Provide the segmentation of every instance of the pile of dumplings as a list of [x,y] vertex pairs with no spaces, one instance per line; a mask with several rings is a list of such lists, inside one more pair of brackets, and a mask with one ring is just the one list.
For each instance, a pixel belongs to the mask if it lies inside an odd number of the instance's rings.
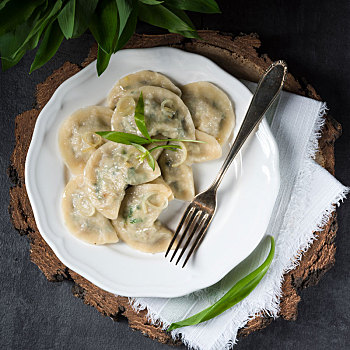
[[[222,146],[227,140],[235,126],[235,117],[231,102],[224,92],[209,82],[196,82],[183,86],[181,90],[162,74],[151,71],[141,71],[121,78],[112,89],[107,98],[108,107],[102,106],[91,106],[77,110],[63,122],[59,131],[59,146],[62,157],[72,176],[64,191],[62,205],[65,223],[70,232],[79,239],[92,244],[101,244],[116,243],[120,239],[135,249],[145,252],[153,253],[165,251],[172,237],[172,232],[159,221],[158,217],[172,199],[191,201],[195,194],[192,169],[191,164],[217,159],[222,156]],[[121,144],[103,139],[94,132],[112,130],[130,133],[142,136],[135,123],[133,114],[141,91],[143,95],[145,122],[150,136],[159,139],[169,138],[199,140],[205,143],[172,142],[182,147],[176,151],[160,148],[152,152],[156,162],[154,171],[146,161],[140,161],[140,152],[133,146]],[[156,145],[147,145],[148,150]]]

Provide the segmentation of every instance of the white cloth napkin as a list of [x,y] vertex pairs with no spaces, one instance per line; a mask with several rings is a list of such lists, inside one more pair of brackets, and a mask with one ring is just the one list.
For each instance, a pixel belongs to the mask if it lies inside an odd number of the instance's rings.
[[[326,110],[326,104],[286,92],[281,92],[279,99],[269,111],[267,117],[279,148],[280,158],[281,186],[267,232],[276,238],[276,251],[274,260],[268,272],[254,291],[245,299],[221,315],[207,322],[194,326],[177,329],[172,332],[173,338],[181,336],[182,341],[189,347],[204,350],[222,349],[235,343],[238,329],[245,326],[248,320],[261,311],[274,317],[278,316],[283,274],[297,265],[301,251],[305,251],[317,236],[313,233],[320,230],[337,204],[344,199],[349,189],[341,184],[330,174],[313,160],[317,147],[317,141],[324,121],[322,117]],[[231,286],[258,266],[265,258],[269,249],[269,243],[265,239],[254,252],[254,253],[223,279],[213,286],[187,296],[176,298],[134,298],[129,300],[137,311],[147,307],[150,320],[155,324],[162,324],[165,330],[172,322],[181,320],[203,310],[224,295]],[[246,83],[250,89],[254,89],[256,84]]]

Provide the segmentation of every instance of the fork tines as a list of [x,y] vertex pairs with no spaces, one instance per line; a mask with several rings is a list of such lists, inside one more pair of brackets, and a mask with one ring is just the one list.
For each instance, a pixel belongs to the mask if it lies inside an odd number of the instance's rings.
[[[180,248],[182,248],[175,264],[176,265],[178,264],[195,236],[194,242],[193,242],[182,266],[184,267],[195,250],[200,243],[211,222],[212,215],[202,210],[192,202],[187,208],[182,218],[170,243],[166,252],[165,256],[166,258],[175,243],[176,244],[175,249],[170,260],[170,262],[174,259]],[[179,239],[177,239],[179,235]]]

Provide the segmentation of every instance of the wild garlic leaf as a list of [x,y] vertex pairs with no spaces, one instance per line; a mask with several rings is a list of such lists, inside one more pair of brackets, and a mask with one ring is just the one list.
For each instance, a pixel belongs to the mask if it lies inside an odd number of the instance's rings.
[[74,25],[76,6],[76,1],[74,0],[69,0],[60,13],[58,17],[59,24],[62,31],[64,35],[67,39],[72,38],[73,35]]
[[219,315],[239,302],[249,295],[255,288],[257,286],[268,270],[274,257],[275,249],[275,242],[273,237],[269,235],[271,242],[271,246],[270,251],[266,259],[259,267],[235,284],[224,296],[211,306],[200,312],[184,320],[178,322],[172,323],[167,330],[169,331],[186,326],[195,325],[209,320]]
[[118,40],[117,45],[114,51],[115,52],[119,50],[125,46],[134,33],[136,29],[138,13],[138,8],[136,5],[132,10],[132,11],[124,27],[124,29],[119,28],[119,34],[118,32],[119,37]]
[[88,27],[91,18],[97,6],[98,0],[69,0],[59,15],[58,18],[61,29],[67,39],[77,37],[83,34]]
[[137,1],[135,0],[115,0],[118,8],[120,25],[119,23],[119,31],[121,32],[123,31],[131,13],[133,9],[133,8],[137,6]]
[[0,37],[0,50],[2,58],[12,62],[17,61],[13,65],[19,61],[18,57],[23,56],[26,51],[36,47],[43,32],[46,28],[55,18],[62,5],[62,1],[60,0],[54,3],[39,5],[27,21],[17,26],[15,31],[6,33]]
[[98,76],[99,76],[105,71],[108,66],[111,57],[111,53],[106,53],[99,45],[98,47],[98,51],[96,65]]
[[143,136],[149,140],[151,139],[149,134],[145,123],[144,108],[144,104],[143,95],[141,91],[137,104],[136,105],[134,117],[136,125]]
[[140,151],[142,155],[141,160],[142,160],[146,159],[149,165],[152,169],[154,172],[155,168],[155,161],[149,150],[148,150],[141,145],[140,144],[132,143],[132,145]]
[[165,0],[166,4],[168,4],[174,7],[182,10],[186,10],[195,12],[206,13],[221,13],[221,12],[218,5],[216,1],[212,0]]
[[165,142],[163,141],[172,142],[185,142],[202,143],[206,143],[206,142],[198,140],[186,139],[177,139],[173,138],[175,139],[151,139],[152,142]]
[[140,145],[152,143],[151,142],[145,138],[133,134],[115,131],[101,131],[99,132],[94,132],[97,134],[108,140],[123,144],[130,145],[134,143]]
[[99,46],[107,53],[113,53],[115,48],[118,35],[118,12],[116,2],[115,0],[100,0],[93,15],[92,16],[89,24],[89,28],[91,32],[96,40]]
[[57,51],[62,41],[64,36],[61,30],[57,20],[50,24],[46,30],[42,41],[30,69],[30,73],[44,65],[48,61],[52,58]]
[[147,5],[157,5],[162,3],[165,1],[153,0],[138,0],[141,2]]
[[40,4],[44,2],[44,0],[34,0],[30,1],[16,0],[9,1],[11,2],[6,1],[2,2],[0,6],[0,35],[13,30],[20,24],[25,22],[31,16],[33,12]]
[[177,16],[170,10],[161,4],[159,5],[146,5],[142,3],[139,3],[139,16],[140,20],[155,26],[167,29],[173,32],[191,32],[195,30],[179,17]]
[[154,147],[150,149],[149,148],[149,152],[151,152],[157,149],[163,148],[164,149],[168,149],[173,151],[177,151],[177,149],[181,149],[182,147],[179,145],[159,145]]

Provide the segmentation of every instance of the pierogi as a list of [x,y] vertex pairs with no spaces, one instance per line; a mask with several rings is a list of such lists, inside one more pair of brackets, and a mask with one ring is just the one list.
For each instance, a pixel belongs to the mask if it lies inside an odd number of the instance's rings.
[[208,82],[194,82],[186,85],[182,87],[182,99],[188,107],[191,113],[195,127],[199,130],[211,135],[216,138],[220,145],[223,145],[231,134],[235,124],[235,116],[231,102],[226,94],[220,89],[214,85]]
[[187,156],[186,160],[188,164],[205,162],[208,161],[220,158],[222,155],[222,149],[220,145],[216,139],[212,136],[206,133],[196,129],[195,132],[196,140],[204,142],[202,143],[194,143],[188,142],[184,143],[184,147],[186,148],[187,152]]
[[181,90],[176,86],[165,76],[159,73],[152,71],[144,70],[126,76],[118,80],[110,92],[107,98],[107,102],[110,108],[114,109],[119,99],[124,96],[131,95],[137,95],[138,88],[145,86],[152,86],[161,87],[170,91],[171,91],[181,97]]
[[[170,91],[160,87],[148,86],[139,87],[138,93],[134,97],[126,96],[118,102],[113,114],[111,122],[112,126],[112,130],[136,134],[142,136],[136,125],[134,118],[134,114],[137,101],[141,91],[143,95],[145,123],[150,136],[161,135],[167,138],[174,138],[195,139],[195,130],[191,115],[187,107],[179,96]],[[161,104],[165,101],[168,105]],[[130,102],[133,98],[135,102]]]
[[160,176],[160,170],[157,163],[154,172],[147,162],[139,160],[140,153],[136,148],[130,145],[119,144],[111,141],[108,141],[95,152],[90,158],[85,167],[84,174],[87,182],[91,200],[97,210],[109,219],[116,219],[118,215],[120,205],[125,193],[126,185],[137,185],[151,181]]
[[85,108],[79,109],[64,121],[59,130],[59,146],[62,157],[69,170],[75,175],[82,174],[87,161],[96,149],[105,142],[99,135],[95,134],[96,131],[107,131],[111,130],[111,119],[113,112],[111,109],[101,106],[91,106]]
[[65,188],[62,201],[62,207],[65,224],[73,235],[82,240],[88,243],[99,245],[102,244],[115,243],[119,240],[115,230],[110,221],[96,210],[91,201],[85,184],[84,177],[81,175],[70,180]]
[[[116,243],[120,239],[133,248],[143,252],[154,253],[166,250],[172,238],[172,232],[158,220],[159,214],[168,207],[168,202],[174,199],[190,201],[195,197],[195,191],[192,164],[204,162],[220,158],[222,154],[222,146],[231,134],[235,123],[235,117],[231,102],[224,92],[209,82],[196,82],[183,86],[182,91],[169,79],[160,73],[149,71],[141,71],[123,77],[114,85],[107,98],[108,107],[94,106],[79,109],[64,121],[59,131],[59,145],[63,160],[73,176],[66,186],[62,200],[63,218],[68,229],[75,237],[92,244]],[[141,94],[142,93],[144,104],[144,124],[151,139],[145,141],[143,148],[131,142],[143,143],[135,135],[144,137],[135,122],[135,109]],[[114,135],[121,143],[110,141],[95,133],[98,131],[118,131]],[[133,135],[119,134],[121,132]],[[175,145],[179,148],[169,148]]]
[[113,220],[113,224],[120,238],[131,247],[144,252],[153,253],[164,251],[169,244],[173,233],[157,220],[161,212],[168,206],[168,202],[172,197],[172,192],[169,187],[160,183],[151,183],[131,187],[127,190],[124,199],[120,208],[118,218]]

